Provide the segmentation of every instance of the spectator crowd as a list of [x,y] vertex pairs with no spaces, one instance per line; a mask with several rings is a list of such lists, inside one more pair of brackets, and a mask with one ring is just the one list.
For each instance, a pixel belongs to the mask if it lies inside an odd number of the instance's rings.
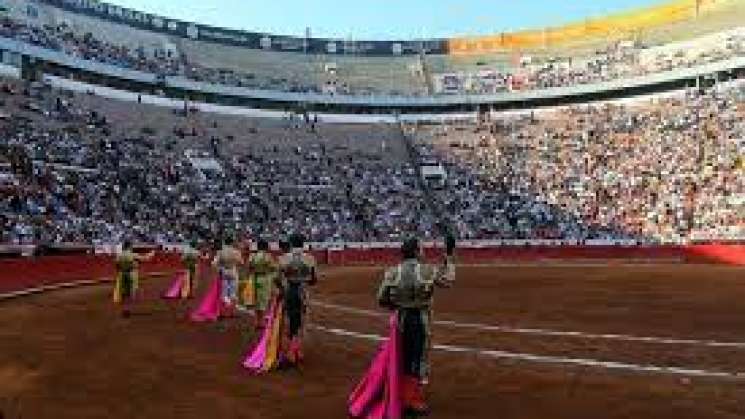
[[489,94],[512,91],[538,90],[551,88],[593,84],[648,75],[662,72],[699,66],[745,55],[745,33],[741,27],[726,33],[716,34],[714,39],[705,38],[701,40],[702,45],[696,45],[695,39],[690,45],[656,47],[655,49],[646,49],[643,45],[630,42],[615,42],[587,57],[550,57],[533,64],[529,59],[507,71],[490,70],[482,67],[478,72],[467,71],[456,73],[437,75],[440,93]]
[[426,211],[417,179],[417,171],[407,152],[398,126],[351,126],[318,124],[313,117],[294,116],[281,120],[256,120],[240,117],[178,112],[143,104],[135,106],[90,95],[74,95],[43,85],[4,81],[0,98],[6,112],[0,122],[0,195],[1,243],[117,242],[123,238],[160,243],[219,238],[227,232],[245,237],[277,238],[298,231],[313,241],[396,241],[408,232],[417,231],[424,237],[434,234],[436,221]]
[[685,97],[659,99],[626,105],[613,104],[584,106],[511,117],[479,125],[410,128],[420,148],[435,154],[447,167],[447,181],[435,191],[437,204],[456,227],[459,237],[478,239],[501,238],[528,239],[628,239],[644,241],[743,239],[745,235],[745,92],[742,87],[713,88],[705,93],[688,92]]
[[[499,118],[478,124],[404,125],[354,125],[324,124],[302,115],[275,120],[181,111],[58,91],[46,85],[4,81],[0,90],[0,184],[1,243],[112,243],[127,237],[144,242],[164,243],[215,239],[230,231],[242,237],[276,238],[298,231],[313,241],[396,241],[408,233],[435,239],[448,227],[461,239],[626,239],[652,241],[744,239],[745,235],[745,93],[740,87],[720,88],[675,98],[655,99],[633,104],[588,105]],[[422,161],[441,163],[446,178],[441,182],[425,182],[419,174]]]
[[[745,54],[745,33],[738,29],[729,32],[716,42],[710,40],[698,47],[682,46],[651,53],[642,46],[627,42],[615,42],[587,57],[546,58],[537,63],[524,62],[511,65],[508,70],[473,69],[456,73],[433,74],[432,94],[485,94],[521,90],[533,90],[589,84],[646,75],[681,68],[687,68],[727,59]],[[123,68],[142,71],[162,76],[180,76],[194,81],[240,87],[310,93],[345,94],[396,94],[397,88],[381,92],[374,91],[368,86],[358,88],[334,72],[333,80],[326,80],[317,85],[300,77],[289,80],[278,78],[261,79],[248,68],[238,70],[207,65],[190,59],[186,54],[175,47],[143,46],[134,47],[105,41],[88,32],[76,32],[69,24],[47,25],[34,25],[32,21],[21,22],[6,16],[0,19],[0,36],[60,52],[82,59],[91,60]],[[430,77],[422,72],[420,78]],[[422,85],[428,84],[422,78]]]

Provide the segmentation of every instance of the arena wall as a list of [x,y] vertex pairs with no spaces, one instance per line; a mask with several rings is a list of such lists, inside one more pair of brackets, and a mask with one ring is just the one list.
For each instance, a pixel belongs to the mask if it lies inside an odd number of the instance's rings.
[[[679,263],[722,264],[745,266],[745,244],[702,244],[679,246],[512,246],[488,247],[458,247],[456,257],[459,264],[523,263]],[[0,259],[0,294],[40,287],[48,287],[76,281],[111,279],[115,273],[112,255],[90,254],[69,254],[60,256],[18,257]],[[321,264],[333,266],[392,265],[400,261],[399,250],[393,246],[372,248],[361,248],[317,249],[311,251]],[[153,260],[142,264],[140,269],[143,274],[169,274],[181,269],[180,254],[175,252],[158,252]],[[444,255],[443,249],[439,247],[425,248],[425,258],[434,263],[441,261]]]
[[[581,245],[559,246],[530,246],[466,247],[460,245],[456,253],[456,260],[461,264],[519,263],[564,262],[572,262],[617,263],[621,262],[634,263],[707,263],[737,265],[745,265],[745,245],[717,244],[701,244],[703,245],[667,246],[617,246],[603,245],[593,246]],[[355,249],[329,250],[326,256],[328,264],[334,265],[395,264],[399,259],[399,251],[395,248],[377,248],[373,249]],[[444,255],[443,249],[438,247],[430,247],[425,250],[426,259],[433,262],[441,261]]]
[[[109,255],[79,254],[71,254],[67,255],[32,257],[19,257],[0,259],[0,294],[38,287],[48,287],[75,281],[112,279],[114,272],[113,258]],[[169,273],[177,270],[180,265],[180,254],[174,253],[160,252],[150,261],[141,264],[140,270],[144,274]]]

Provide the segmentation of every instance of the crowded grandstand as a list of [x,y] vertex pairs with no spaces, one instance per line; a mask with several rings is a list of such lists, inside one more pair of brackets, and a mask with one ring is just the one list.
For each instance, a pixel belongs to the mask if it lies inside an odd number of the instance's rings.
[[[650,418],[731,419],[745,417],[745,339],[742,332],[745,253],[745,0],[668,0],[642,8],[531,27],[463,36],[362,39],[317,36],[306,26],[304,37],[213,24],[197,11],[194,22],[95,0],[0,0],[0,418],[324,418],[405,419],[431,415],[438,418]],[[331,18],[351,27],[338,9],[317,7]],[[266,18],[268,11],[252,4],[241,11]],[[413,26],[417,19],[387,4]]]
[[[447,93],[506,93],[590,84],[726,63],[735,67],[685,81],[685,88],[635,99],[530,109],[529,101],[516,113],[500,113],[483,104],[470,112],[430,114],[404,119],[392,105],[387,118],[365,119],[309,111],[307,106],[286,107],[267,118],[248,116],[227,106],[203,107],[207,95],[170,99],[161,83],[142,90],[123,81],[99,96],[94,73],[77,76],[72,65],[63,76],[46,73],[45,56],[33,57],[12,49],[4,50],[2,143],[3,243],[117,242],[127,230],[146,242],[178,242],[197,236],[218,237],[225,228],[247,235],[275,237],[285,231],[301,231],[315,242],[394,242],[410,231],[433,239],[451,230],[464,239],[501,240],[621,240],[664,242],[687,240],[738,240],[745,234],[743,163],[745,128],[744,95],[736,61],[745,57],[745,33],[741,27],[712,27],[712,32],[660,45],[614,40],[590,56],[536,58],[534,63],[525,53],[510,71],[490,72],[444,74],[445,68],[463,62],[459,55],[407,50],[387,55],[372,50],[356,55],[332,55],[336,50],[290,52],[215,43],[204,49],[194,32],[182,38],[100,16],[102,2],[94,5],[10,0],[0,26],[1,38],[60,53],[72,59],[155,75],[155,80],[171,77],[217,85],[325,95],[389,94],[430,97]],[[740,3],[711,4],[713,18],[696,9],[696,22],[721,21],[719,7],[739,14]],[[111,86],[108,73],[98,81]]]
[[[471,239],[622,239],[667,241],[742,238],[745,182],[742,175],[745,131],[745,89],[740,84],[630,104],[602,104],[519,114],[477,122],[374,124],[323,124],[314,116],[291,114],[282,119],[270,120],[194,112],[185,117],[182,111],[61,91],[51,87],[5,80],[2,91],[5,114],[3,120],[3,243],[116,242],[128,229],[137,233],[139,240],[165,243],[186,240],[194,235],[216,237],[226,225],[252,236],[300,230],[317,242],[395,241],[411,230],[432,238],[451,223],[461,237]],[[422,173],[427,164],[439,169],[426,178]]]
[[739,70],[745,45],[745,35],[739,23],[745,12],[741,2],[729,0],[700,0],[656,8],[629,16],[620,16],[539,31],[506,33],[493,37],[404,41],[354,41],[306,37],[302,38],[228,30],[165,18],[99,2],[7,0],[0,28],[0,39],[6,63],[13,62],[15,56],[34,47],[53,64],[85,68],[86,61],[137,72],[138,76],[163,81],[169,86],[212,92],[227,88],[245,89],[246,94],[271,91],[329,96],[365,96],[422,97],[448,95],[488,95],[600,84],[604,82],[631,80],[650,75],[682,76],[674,71],[715,64],[725,70]]

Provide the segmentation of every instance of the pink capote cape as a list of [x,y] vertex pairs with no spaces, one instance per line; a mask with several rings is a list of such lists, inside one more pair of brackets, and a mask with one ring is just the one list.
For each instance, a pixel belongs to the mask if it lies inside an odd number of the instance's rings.
[[282,311],[282,304],[280,298],[273,298],[270,308],[266,316],[266,326],[258,343],[254,348],[247,353],[242,364],[243,367],[256,374],[266,372],[273,367],[278,360],[278,346],[276,342],[272,345],[273,335],[278,334],[279,320],[279,316],[283,315]]
[[389,337],[380,347],[371,365],[348,399],[348,413],[352,418],[375,419],[401,419],[403,409],[401,397],[402,370],[401,345],[398,327],[398,315],[394,312],[389,319]]
[[213,280],[197,308],[190,315],[191,320],[195,322],[213,322],[219,319],[221,312],[222,303],[221,299],[222,287],[222,280],[218,274]]
[[163,294],[163,298],[168,299],[178,299],[182,298],[182,290],[185,285],[185,281],[187,281],[188,272],[180,272],[174,276],[173,280],[167,291]]

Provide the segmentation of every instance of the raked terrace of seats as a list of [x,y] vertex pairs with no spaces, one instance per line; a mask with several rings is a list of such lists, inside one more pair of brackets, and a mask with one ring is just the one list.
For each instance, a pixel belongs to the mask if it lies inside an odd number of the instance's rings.
[[[730,0],[706,0],[701,15],[695,19],[684,6],[680,16],[656,26],[646,23],[643,29],[629,34],[628,28],[637,27],[626,23],[600,42],[596,39],[572,38],[572,42],[550,43],[542,47],[510,48],[469,55],[427,56],[423,63],[420,57],[373,57],[310,55],[264,51],[218,45],[163,35],[73,13],[28,0],[7,0],[6,6],[12,19],[26,22],[33,26],[48,25],[52,27],[63,25],[76,34],[94,33],[97,40],[115,45],[125,46],[132,50],[142,49],[147,56],[170,53],[180,74],[184,74],[194,79],[231,85],[289,91],[347,94],[375,94],[420,95],[430,93],[428,77],[449,73],[472,73],[487,70],[514,74],[518,58],[529,57],[537,67],[558,57],[579,66],[588,61],[601,60],[600,66],[605,65],[597,51],[607,52],[608,45],[616,45],[622,40],[649,47],[673,41],[687,40],[740,25],[745,14],[745,2]],[[527,88],[539,88],[558,83],[575,82],[577,78],[560,76],[555,78],[549,73],[550,82]],[[637,50],[642,60],[654,53],[653,49]],[[611,77],[625,74],[626,70],[622,68],[609,71]],[[38,17],[32,17],[27,13],[29,5],[38,10]],[[579,83],[598,78],[581,76]],[[174,72],[170,65],[166,71]],[[618,21],[611,18],[608,24]]]

